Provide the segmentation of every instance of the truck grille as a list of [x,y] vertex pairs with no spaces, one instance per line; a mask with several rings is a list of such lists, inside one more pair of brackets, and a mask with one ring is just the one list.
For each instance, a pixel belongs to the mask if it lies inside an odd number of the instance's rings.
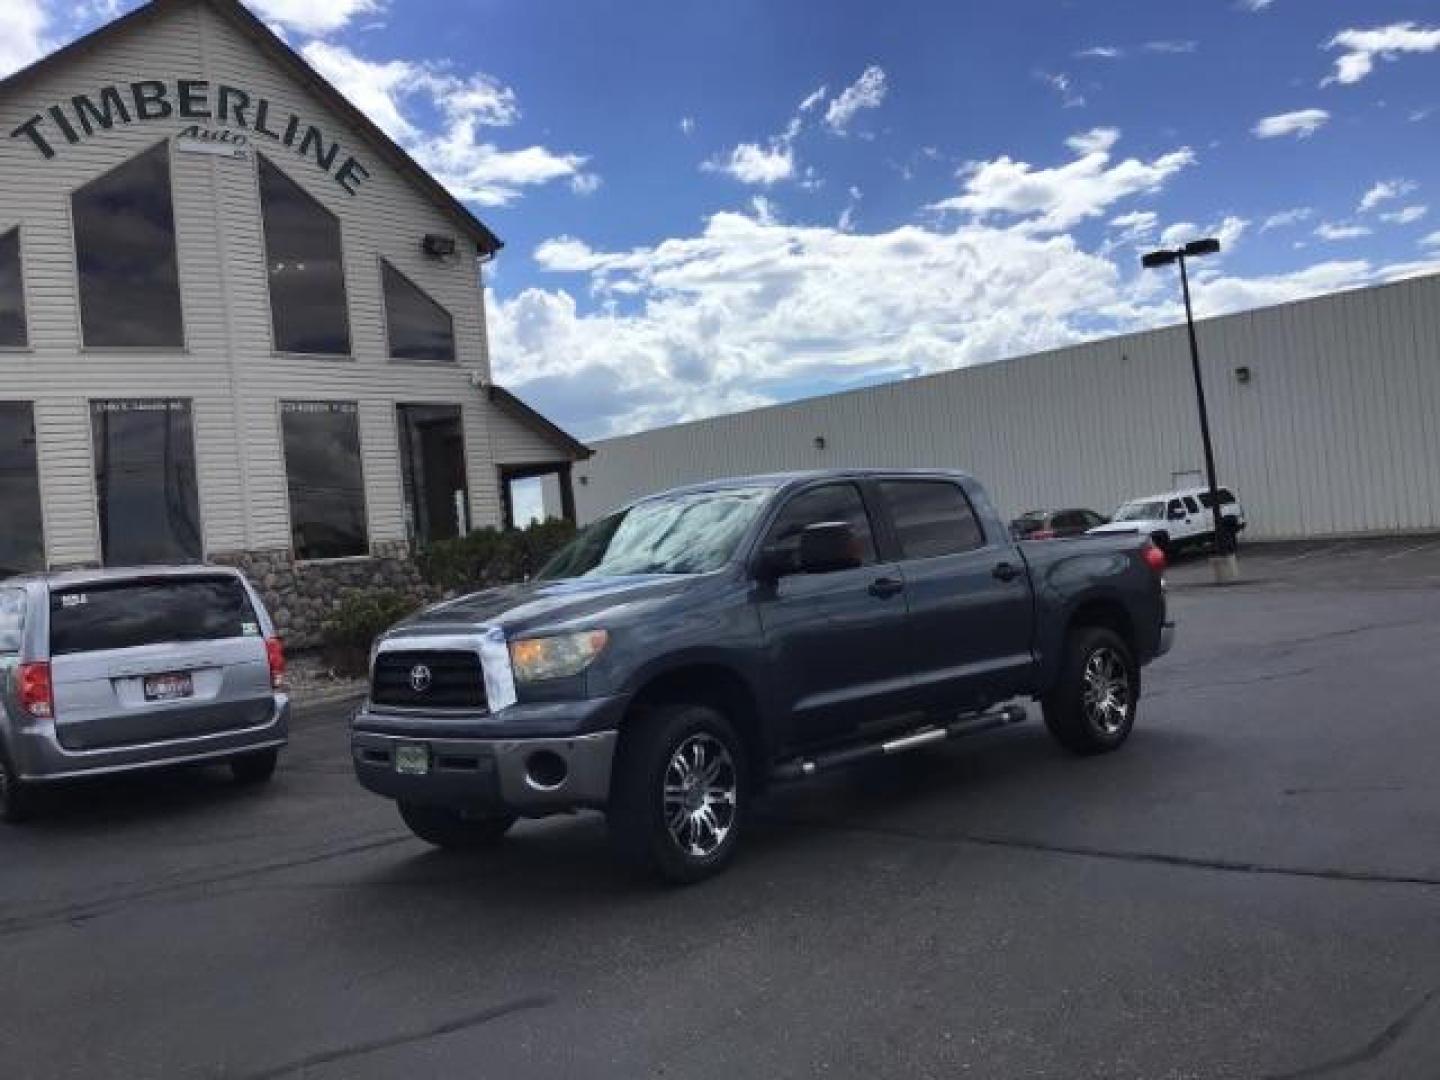
[[487,704],[483,674],[479,659],[475,653],[460,651],[385,651],[377,655],[372,676],[371,700],[374,704],[420,708],[459,708],[484,709]]

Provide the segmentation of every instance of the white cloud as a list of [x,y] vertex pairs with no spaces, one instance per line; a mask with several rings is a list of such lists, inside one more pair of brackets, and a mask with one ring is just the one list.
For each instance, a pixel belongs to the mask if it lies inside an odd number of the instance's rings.
[[1372,230],[1367,226],[1350,223],[1334,223],[1326,221],[1316,227],[1314,234],[1321,239],[1328,241],[1342,241],[1356,239],[1370,235]]
[[821,104],[827,95],[828,90],[827,85],[822,85],[805,97],[800,103],[798,108],[801,113],[807,112]]
[[1422,238],[1419,242],[1422,246],[1440,248],[1440,229]]
[[883,101],[887,92],[886,73],[877,64],[866,67],[856,81],[844,89],[831,101],[826,110],[824,120],[826,125],[834,132],[843,134],[860,110],[877,108]]
[[1260,228],[1260,232],[1263,233],[1275,228],[1285,227],[1303,222],[1312,217],[1314,213],[1313,209],[1309,207],[1298,207],[1277,212],[1270,215],[1265,219]]
[[[556,152],[539,145],[503,150],[481,137],[481,129],[510,126],[520,117],[515,92],[484,73],[459,77],[441,66],[401,60],[373,61],[359,56],[343,46],[323,41],[310,41],[300,50],[307,60],[391,137],[403,146],[458,198],[486,206],[508,205],[527,187],[579,176],[588,159],[578,154]],[[438,125],[430,125],[417,118],[426,115],[438,116]],[[582,192],[591,181],[585,180],[575,189]]]
[[572,191],[581,195],[589,195],[598,190],[602,183],[602,177],[592,173],[577,173],[571,177],[570,184]]
[[1238,0],[1239,6],[1244,9],[1253,12],[1258,12],[1267,9],[1273,2],[1273,0]]
[[930,206],[934,209],[969,212],[979,218],[998,213],[1018,217],[1029,231],[1052,232],[1065,230],[1085,219],[1101,215],[1122,198],[1159,191],[1168,179],[1196,160],[1192,151],[1186,146],[1147,162],[1133,158],[1111,164],[1112,129],[1098,129],[1070,142],[1078,158],[1055,168],[1038,168],[1006,156],[990,161],[971,163],[961,172],[963,193]]
[[1061,98],[1062,106],[1066,108],[1083,107],[1086,103],[1085,96],[1075,89],[1071,76],[1064,73],[1051,73],[1040,71],[1035,76],[1045,82],[1053,88]]
[[1428,207],[1424,205],[1409,205],[1399,210],[1379,214],[1380,220],[1390,224],[1402,225],[1411,224],[1425,217],[1428,212]]
[[1198,42],[1191,40],[1153,40],[1145,43],[1142,47],[1147,52],[1163,54],[1187,54],[1196,52],[1198,48]]
[[1120,137],[1120,131],[1114,128],[1098,127],[1088,131],[1075,134],[1066,140],[1066,146],[1079,155],[1097,154],[1108,154]]
[[1175,248],[1192,240],[1201,238],[1202,232],[1199,226],[1192,222],[1182,221],[1172,224],[1163,230],[1159,239],[1160,246],[1167,248]]
[[1258,121],[1251,130],[1257,138],[1267,139],[1291,135],[1306,139],[1313,134],[1330,119],[1330,114],[1327,110],[1316,108],[1309,108],[1265,117]]
[[1365,260],[1336,260],[1322,262],[1293,272],[1249,278],[1222,276],[1214,277],[1194,284],[1196,314],[1202,316],[1211,316],[1293,301],[1370,283],[1378,277],[1376,270]]
[[1117,59],[1123,57],[1124,51],[1121,47],[1101,45],[1091,47],[1078,51],[1074,54],[1077,58],[1088,59]]
[[689,136],[694,132],[696,125],[694,118],[689,116],[684,116],[679,122],[679,128],[684,135]]
[[1325,49],[1338,49],[1342,54],[1336,59],[1334,73],[1323,80],[1321,86],[1332,83],[1355,84],[1371,74],[1376,58],[1392,62],[1405,53],[1429,53],[1440,49],[1440,28],[1421,27],[1411,20],[1369,29],[1347,29],[1338,33],[1325,45]]
[[735,147],[726,158],[711,160],[702,164],[702,170],[727,173],[744,184],[768,186],[794,176],[795,162],[793,148],[789,140],[782,137],[765,146],[754,143],[743,143]]
[[0,36],[0,78],[29,65],[52,48],[46,37],[48,22],[46,11],[39,0],[0,0],[0,27],[4,28]]
[[1109,224],[1116,232],[1116,239],[1123,243],[1138,243],[1152,237],[1158,224],[1158,215],[1153,211],[1135,210],[1112,218]]
[[1360,212],[1368,212],[1383,202],[1402,197],[1416,190],[1417,185],[1412,181],[1398,178],[1393,180],[1378,181],[1363,195],[1358,208]]
[[324,35],[344,28],[358,16],[384,11],[384,0],[246,0],[247,5],[263,18],[287,28],[309,35]]

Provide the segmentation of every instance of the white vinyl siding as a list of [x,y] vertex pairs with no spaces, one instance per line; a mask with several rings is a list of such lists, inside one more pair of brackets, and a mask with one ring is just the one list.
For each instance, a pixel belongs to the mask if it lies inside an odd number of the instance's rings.
[[[728,475],[823,467],[949,467],[974,473],[1007,518],[1039,506],[1086,506],[1107,514],[1129,498],[1202,483],[1203,463],[1185,328],[1173,327],[599,442],[590,461],[577,465],[576,506],[582,522],[634,497],[675,485]],[[1249,518],[1246,536],[1291,537],[1440,530],[1440,278],[1434,275],[1199,322],[1198,333],[1220,481],[1235,491]],[[1251,369],[1248,384],[1235,377],[1240,366]]]
[[[57,155],[45,160],[25,137],[0,139],[0,190],[4,190],[4,229],[21,224],[31,352],[0,354],[0,397],[34,401],[49,561],[59,565],[99,560],[87,403],[96,398],[184,397],[193,401],[200,507],[207,553],[289,548],[288,498],[278,422],[280,400],[346,400],[358,403],[371,545],[405,539],[394,405],[398,402],[437,402],[462,405],[473,523],[496,523],[501,515],[494,453],[507,454],[511,438],[492,450],[491,424],[509,425],[474,384],[490,380],[481,292],[473,245],[457,221],[390,166],[385,156],[283,71],[229,21],[201,3],[142,20],[104,45],[19,86],[0,102],[0,122],[6,133],[54,103],[139,79],[174,80],[188,78],[208,80],[212,111],[219,83],[246,89],[255,98],[271,100],[273,127],[292,111],[342,146],[336,165],[352,152],[371,173],[352,197],[308,157],[255,134],[244,159],[173,151],[174,208],[186,343],[184,351],[83,349],[80,341],[75,270],[68,205],[72,190],[195,122],[179,118],[119,124],[69,145],[47,124]],[[273,351],[255,158],[256,148],[340,218],[354,359],[280,356]],[[456,365],[395,364],[388,356],[379,258],[384,257],[449,312],[455,323]],[[440,261],[423,255],[420,239],[429,232],[457,237],[459,255]],[[562,461],[563,449],[524,444],[525,460]]]

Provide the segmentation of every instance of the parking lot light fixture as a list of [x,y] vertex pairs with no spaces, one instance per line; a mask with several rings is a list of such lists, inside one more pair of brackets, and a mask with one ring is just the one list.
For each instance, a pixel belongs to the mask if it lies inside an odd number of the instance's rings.
[[1224,527],[1203,381],[1186,264],[1186,259],[1219,253],[1220,241],[1214,238],[1203,238],[1192,241],[1177,249],[1162,249],[1143,254],[1141,261],[1145,269],[1156,269],[1175,263],[1179,265],[1206,473],[1214,533],[1216,554],[1212,564],[1217,583],[1232,581],[1238,576],[1238,566],[1230,534]]

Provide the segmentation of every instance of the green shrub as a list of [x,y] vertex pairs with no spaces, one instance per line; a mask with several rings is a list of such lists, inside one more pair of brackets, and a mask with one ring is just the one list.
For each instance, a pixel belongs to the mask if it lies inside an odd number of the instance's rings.
[[369,651],[375,637],[420,607],[418,600],[395,591],[354,591],[343,597],[328,620],[322,625],[321,636],[325,664],[343,675],[362,676],[367,672]]
[[522,581],[533,575],[575,534],[575,527],[568,522],[552,519],[520,530],[479,529],[459,538],[437,542],[421,553],[417,561],[426,585],[437,593],[474,591],[485,587]]

